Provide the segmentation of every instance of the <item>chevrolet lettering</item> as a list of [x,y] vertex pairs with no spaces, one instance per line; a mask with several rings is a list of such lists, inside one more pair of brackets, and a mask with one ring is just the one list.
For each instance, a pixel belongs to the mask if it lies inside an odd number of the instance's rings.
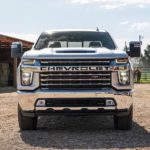
[[68,66],[64,67],[66,66],[62,67],[51,66],[47,67],[41,67],[41,70],[44,71],[107,71],[111,69],[110,67],[95,66],[87,67],[89,66],[77,67],[71,67],[73,66],[66,67]]

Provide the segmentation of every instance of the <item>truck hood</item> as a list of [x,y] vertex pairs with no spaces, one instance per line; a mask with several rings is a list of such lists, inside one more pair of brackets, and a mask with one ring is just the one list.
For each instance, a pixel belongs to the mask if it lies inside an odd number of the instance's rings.
[[46,49],[38,50],[31,50],[24,53],[23,58],[26,59],[50,59],[69,58],[67,59],[76,58],[125,58],[129,56],[123,51],[121,50],[112,50],[105,48],[52,48],[44,48]]

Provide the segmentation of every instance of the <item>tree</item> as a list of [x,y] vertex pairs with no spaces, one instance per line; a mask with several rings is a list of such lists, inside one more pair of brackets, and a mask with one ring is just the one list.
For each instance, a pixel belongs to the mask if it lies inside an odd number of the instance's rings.
[[144,51],[144,57],[143,55],[141,59],[144,67],[150,67],[150,45],[147,45],[147,47]]

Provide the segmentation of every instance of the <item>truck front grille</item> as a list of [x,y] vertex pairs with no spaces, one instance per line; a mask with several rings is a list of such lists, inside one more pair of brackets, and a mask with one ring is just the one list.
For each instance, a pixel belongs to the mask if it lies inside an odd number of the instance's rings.
[[[83,89],[107,89],[111,87],[111,71],[109,70],[106,71],[102,70],[98,70],[92,71],[94,70],[78,71],[70,71],[64,70],[66,71],[51,71],[41,72],[40,75],[40,88],[44,90],[48,90],[63,89],[78,89],[76,90]],[[57,66],[101,66],[110,66],[110,64],[111,60],[101,60],[97,59],[89,60],[84,59],[86,60],[41,60],[41,66],[52,66],[50,67]]]

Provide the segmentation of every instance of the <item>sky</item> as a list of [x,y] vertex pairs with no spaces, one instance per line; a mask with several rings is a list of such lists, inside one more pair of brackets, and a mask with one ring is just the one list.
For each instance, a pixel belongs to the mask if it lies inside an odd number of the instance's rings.
[[123,49],[125,41],[133,41],[138,40],[138,36],[141,35],[143,36],[143,50],[149,42],[150,45],[150,0],[0,0],[0,33],[25,39],[26,40],[34,42],[42,31],[49,29],[96,29],[96,27],[106,30],[110,33],[116,42],[119,48]]

